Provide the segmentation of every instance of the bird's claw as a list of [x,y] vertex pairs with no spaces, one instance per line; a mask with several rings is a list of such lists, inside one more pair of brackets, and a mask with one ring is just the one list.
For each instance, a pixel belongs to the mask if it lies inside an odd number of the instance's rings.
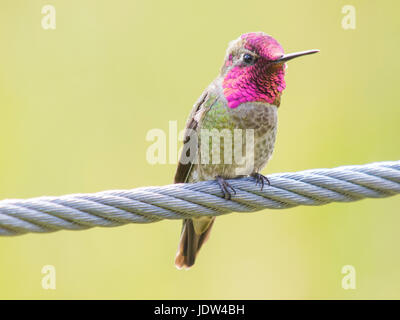
[[[223,194],[223,197],[229,200],[231,199],[232,195],[231,191],[236,195],[236,190],[223,178],[220,176],[216,176],[216,180],[220,187]],[[230,191],[229,190],[230,188],[232,190]]]
[[263,188],[266,182],[269,186],[271,185],[269,179],[265,176],[259,173],[255,173],[250,176],[254,177],[256,180],[256,185],[261,184],[261,190],[263,190]]

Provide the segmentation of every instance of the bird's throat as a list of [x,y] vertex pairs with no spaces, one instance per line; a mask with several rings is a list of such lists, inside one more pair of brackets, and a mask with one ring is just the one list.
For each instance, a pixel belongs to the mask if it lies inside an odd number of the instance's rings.
[[259,65],[258,64],[248,67],[244,67],[236,66],[229,70],[225,76],[222,83],[224,95],[228,102],[228,107],[235,108],[239,106],[240,104],[248,102],[264,102],[278,106],[279,106],[281,94],[285,88],[284,73],[284,67],[281,65],[269,65],[271,64]]

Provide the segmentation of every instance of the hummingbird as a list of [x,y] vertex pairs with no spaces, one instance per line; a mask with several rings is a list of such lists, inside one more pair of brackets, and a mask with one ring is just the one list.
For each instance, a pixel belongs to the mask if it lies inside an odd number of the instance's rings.
[[[174,179],[174,183],[188,183],[209,180],[216,180],[220,187],[224,197],[228,200],[237,192],[226,180],[244,176],[237,171],[244,164],[224,160],[221,164],[203,160],[213,145],[208,143],[208,150],[202,148],[203,137],[201,132],[205,130],[212,130],[233,132],[237,130],[252,130],[253,137],[250,148],[247,139],[240,140],[243,148],[252,152],[246,152],[245,158],[252,157],[244,175],[253,176],[263,189],[265,183],[269,184],[269,179],[260,173],[266,165],[274,150],[277,128],[277,112],[280,105],[282,93],[286,86],[284,78],[287,61],[295,58],[319,52],[319,50],[311,50],[293,53],[285,54],[281,45],[272,37],[262,32],[250,32],[242,35],[238,38],[230,42],[219,75],[205,90],[195,104],[186,123],[184,138],[184,145]],[[178,269],[188,269],[194,265],[199,250],[209,237],[216,217],[198,217],[184,219],[178,248],[174,263]],[[226,146],[224,142],[219,151],[223,152]],[[193,144],[194,139],[198,142]]]

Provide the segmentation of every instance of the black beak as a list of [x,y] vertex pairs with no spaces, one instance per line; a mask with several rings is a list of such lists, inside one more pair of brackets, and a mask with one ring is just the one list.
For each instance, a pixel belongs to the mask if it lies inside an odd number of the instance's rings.
[[309,50],[300,52],[292,53],[283,55],[282,57],[278,59],[273,61],[275,63],[284,63],[295,58],[307,55],[312,54],[319,52],[319,50],[317,49],[312,49],[314,50]]

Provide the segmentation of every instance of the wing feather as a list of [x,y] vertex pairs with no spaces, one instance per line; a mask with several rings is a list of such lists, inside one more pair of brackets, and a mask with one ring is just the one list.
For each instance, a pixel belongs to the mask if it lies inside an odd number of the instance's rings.
[[[183,141],[184,145],[188,143],[193,133],[197,133],[199,129],[202,120],[207,112],[215,103],[218,99],[218,97],[213,96],[207,88],[200,97],[194,106],[191,112],[187,121]],[[191,148],[183,148],[179,161],[174,180],[174,183],[182,183],[186,182],[190,174],[193,164],[194,158],[195,160],[198,152],[197,147],[195,153],[190,154]],[[214,99],[211,104],[209,99]]]

